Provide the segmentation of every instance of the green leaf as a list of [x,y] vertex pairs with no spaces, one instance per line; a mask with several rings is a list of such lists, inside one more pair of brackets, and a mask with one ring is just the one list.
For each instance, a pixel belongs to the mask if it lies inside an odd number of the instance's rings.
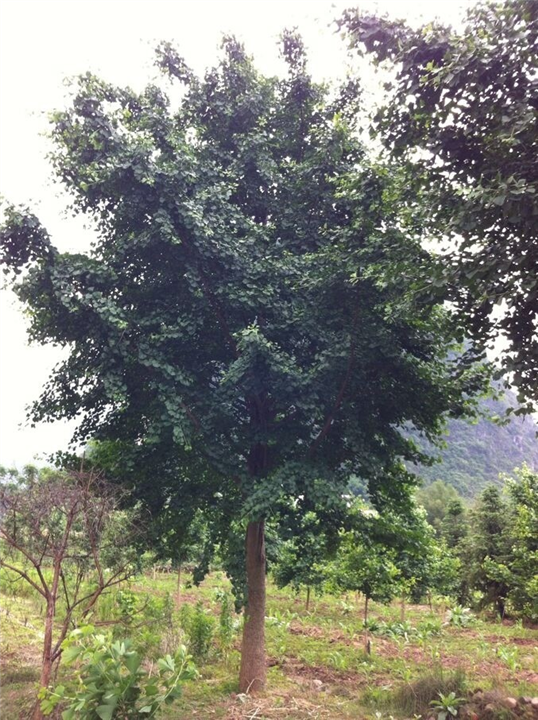
[[96,708],[96,713],[101,720],[112,720],[116,708],[116,704],[112,705],[101,705]]
[[63,661],[67,664],[71,663],[79,657],[84,650],[84,647],[74,645],[74,646],[69,647],[62,652],[62,657]]

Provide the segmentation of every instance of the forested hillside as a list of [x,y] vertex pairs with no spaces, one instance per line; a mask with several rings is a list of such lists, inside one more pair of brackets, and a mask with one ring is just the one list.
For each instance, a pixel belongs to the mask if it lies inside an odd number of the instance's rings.
[[[439,479],[454,487],[463,497],[474,497],[488,484],[495,484],[500,486],[504,483],[498,474],[512,472],[513,468],[521,465],[525,462],[534,469],[538,468],[538,440],[536,436],[537,426],[531,417],[519,417],[512,415],[512,420],[507,425],[499,425],[486,419],[474,424],[459,420],[449,420],[447,428],[446,448],[437,454],[442,460],[430,467],[421,467],[419,471],[426,485]],[[515,395],[509,391],[502,400],[488,400],[483,402],[490,415],[504,417],[506,409],[517,405]]]

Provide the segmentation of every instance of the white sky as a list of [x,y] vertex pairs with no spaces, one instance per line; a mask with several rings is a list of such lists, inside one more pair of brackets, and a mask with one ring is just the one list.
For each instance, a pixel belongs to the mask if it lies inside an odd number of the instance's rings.
[[[245,42],[262,72],[279,73],[277,38],[283,28],[298,26],[309,50],[311,71],[317,79],[335,77],[344,70],[346,59],[344,45],[328,26],[344,9],[354,5],[353,0],[196,0],[0,0],[0,193],[11,202],[29,204],[62,250],[80,250],[88,246],[89,232],[84,230],[82,221],[67,217],[58,187],[52,186],[46,156],[49,142],[41,135],[46,128],[45,113],[62,105],[66,94],[62,79],[90,70],[113,82],[141,87],[155,75],[152,48],[162,39],[174,41],[190,65],[199,72],[214,63],[222,33],[233,33]],[[73,428],[64,422],[32,429],[24,426],[26,406],[37,398],[49,372],[61,356],[56,348],[27,346],[24,317],[9,290],[1,290],[0,301],[0,464],[20,466],[36,457],[66,448]],[[386,11],[393,16],[426,22],[437,16],[447,22],[456,23],[471,0],[451,0],[437,6],[429,0],[372,0],[360,3],[360,8]]]

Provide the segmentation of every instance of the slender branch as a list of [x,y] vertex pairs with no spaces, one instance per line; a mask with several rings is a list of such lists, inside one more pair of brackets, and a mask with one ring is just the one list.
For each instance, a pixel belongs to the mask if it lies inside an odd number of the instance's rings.
[[80,599],[75,603],[73,604],[73,608],[87,600],[90,600],[89,604],[85,608],[82,613],[83,618],[88,614],[93,607],[100,596],[102,594],[108,589],[128,579],[132,574],[132,572],[128,572],[125,570],[116,572],[103,586],[99,586],[94,592],[87,595]]
[[60,567],[60,578],[62,582],[62,588],[63,588],[66,605],[67,615],[70,615],[72,611],[72,608],[69,601],[69,595],[65,578],[65,575],[62,569]]
[[49,587],[45,579],[41,569],[41,566],[35,563],[34,562],[34,566],[36,570],[41,582],[45,592],[48,593],[50,592]]
[[94,563],[98,573],[99,583],[102,587],[104,581],[104,577],[101,564],[99,560],[97,544],[93,533],[93,529],[89,527],[89,523],[87,523],[87,528],[88,538],[90,542],[92,555],[94,560]]
[[15,537],[8,534],[3,529],[0,533],[0,538],[4,539],[8,545],[22,554],[36,570],[43,589],[42,593],[45,598],[50,591],[49,587],[43,575],[39,562],[26,550],[19,543],[15,538]]
[[45,542],[41,553],[39,559],[36,564],[36,568],[37,566],[41,567],[46,556],[50,543],[50,535],[44,538]]
[[20,569],[7,563],[2,559],[0,562],[0,567],[5,567],[17,573],[27,582],[41,595],[47,600],[48,593],[43,589],[34,581],[30,577],[27,573]]
[[201,424],[199,419],[189,407],[181,400],[180,401],[181,406],[195,427],[195,431],[199,432],[201,428]]

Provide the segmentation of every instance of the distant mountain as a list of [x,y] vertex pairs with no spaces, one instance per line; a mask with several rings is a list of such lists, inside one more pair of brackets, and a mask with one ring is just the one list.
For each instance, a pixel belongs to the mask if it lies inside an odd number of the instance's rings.
[[[502,486],[503,482],[499,477],[500,473],[510,474],[514,468],[520,466],[525,462],[534,469],[538,470],[538,439],[536,435],[538,427],[531,416],[516,417],[511,415],[512,419],[507,425],[499,425],[487,420],[479,420],[475,425],[459,420],[449,420],[447,428],[448,434],[446,438],[447,446],[444,450],[433,449],[432,454],[441,458],[441,462],[429,467],[412,468],[424,479],[425,486],[438,479],[452,486],[464,497],[473,498],[488,484]],[[508,391],[502,400],[485,400],[484,405],[491,416],[504,417],[507,407],[517,407],[515,395]],[[424,443],[415,438],[423,448]]]

